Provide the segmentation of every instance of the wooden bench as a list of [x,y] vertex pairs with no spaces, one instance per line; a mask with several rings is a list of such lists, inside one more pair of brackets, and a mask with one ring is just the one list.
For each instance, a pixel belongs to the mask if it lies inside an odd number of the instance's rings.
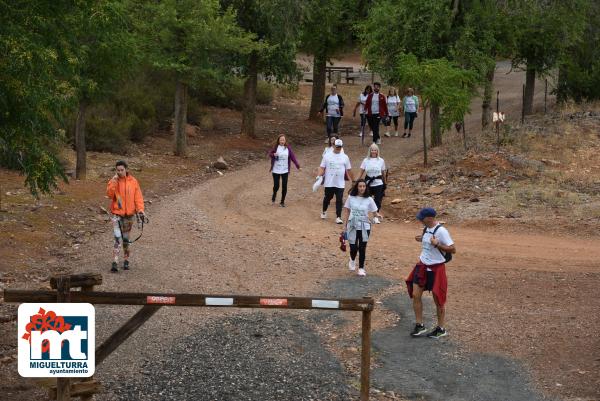
[[326,69],[327,76],[329,84],[331,81],[332,72],[341,72],[346,73],[344,77],[346,81],[346,83],[350,83],[351,80],[352,84],[354,84],[355,80],[355,76],[350,76],[350,73],[354,72],[353,67],[341,67],[327,66]]

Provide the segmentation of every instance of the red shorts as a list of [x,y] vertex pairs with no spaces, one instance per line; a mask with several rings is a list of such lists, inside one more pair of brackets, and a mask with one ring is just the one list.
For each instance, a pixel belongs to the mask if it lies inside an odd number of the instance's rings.
[[406,280],[407,288],[409,295],[412,299],[413,288],[413,284],[416,284],[425,289],[432,292],[441,306],[445,304],[447,296],[447,278],[445,270],[445,264],[443,263],[429,266],[419,262],[413,269]]

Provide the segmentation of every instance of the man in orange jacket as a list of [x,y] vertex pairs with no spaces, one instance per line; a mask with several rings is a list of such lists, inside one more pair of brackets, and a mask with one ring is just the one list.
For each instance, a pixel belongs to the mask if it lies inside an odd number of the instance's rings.
[[114,238],[115,238],[113,255],[114,259],[112,263],[111,272],[118,272],[117,267],[121,244],[124,251],[124,260],[123,269],[128,271],[129,267],[130,245],[129,235],[131,231],[136,214],[144,219],[144,202],[138,181],[127,171],[128,167],[126,161],[118,161],[116,164],[116,173],[107,184],[107,195],[111,202],[110,208],[112,216]]

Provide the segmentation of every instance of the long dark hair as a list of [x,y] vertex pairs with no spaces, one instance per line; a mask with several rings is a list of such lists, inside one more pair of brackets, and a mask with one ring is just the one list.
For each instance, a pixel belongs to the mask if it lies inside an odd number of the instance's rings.
[[279,142],[281,137],[285,137],[286,141],[284,146],[287,148],[288,146],[287,138],[285,134],[282,134],[278,135],[274,148],[276,151],[279,145]]
[[369,189],[369,187],[364,179],[358,179],[354,184],[350,190],[349,193],[350,196],[360,196],[358,191],[358,187],[359,183],[365,183],[366,188],[364,194],[361,196],[367,198],[370,196]]
[[363,92],[363,96],[366,96],[368,93],[373,91],[371,85],[367,85],[364,90]]

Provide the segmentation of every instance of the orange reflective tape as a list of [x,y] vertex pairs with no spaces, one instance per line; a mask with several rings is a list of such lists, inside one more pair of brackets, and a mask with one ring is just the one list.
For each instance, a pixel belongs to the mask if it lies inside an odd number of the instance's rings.
[[287,306],[288,304],[288,300],[286,299],[279,299],[265,298],[261,298],[260,301],[260,305],[267,306]]
[[176,300],[176,297],[164,296],[147,296],[146,304],[175,304]]

